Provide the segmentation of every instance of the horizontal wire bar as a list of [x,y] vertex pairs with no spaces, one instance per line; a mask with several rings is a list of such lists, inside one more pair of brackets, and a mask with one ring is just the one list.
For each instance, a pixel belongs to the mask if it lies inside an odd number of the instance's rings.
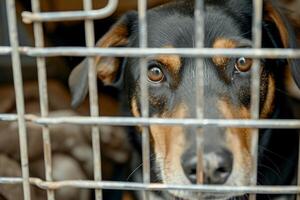
[[181,48],[183,49],[168,48],[164,49],[160,48],[99,48],[71,47],[56,47],[52,48],[28,48],[24,49],[23,53],[29,56],[100,56],[98,55],[107,56],[130,57],[134,57],[153,56],[161,54],[170,55],[174,55],[174,54],[187,57],[209,57],[218,55],[221,56],[246,56],[256,58],[287,58],[285,57],[294,58],[300,58],[300,50],[290,49],[225,49],[205,48],[201,49],[193,48]]
[[[163,126],[164,125],[171,125],[194,126],[200,126],[198,127],[206,126],[227,127],[250,128],[256,128],[289,129],[300,129],[300,120],[289,119],[259,119],[255,120],[251,119],[197,119],[187,118],[183,119],[159,118],[148,118],[126,117],[83,117],[79,116],[75,117],[39,117],[35,115],[25,115],[25,118],[28,122],[32,122],[41,125],[73,124],[84,125],[101,125],[124,126],[146,126],[154,124]],[[17,115],[13,114],[0,114],[0,121],[17,121]]]
[[[38,57],[46,57],[69,56],[76,56],[80,57],[91,56],[105,56],[128,57],[140,57],[162,55],[179,55],[185,57],[206,57],[219,56],[238,57],[242,56],[256,58],[268,58],[272,59],[285,58],[300,58],[300,49],[285,49],[281,48],[273,49],[268,48],[260,49],[230,49],[201,48],[181,48],[177,49],[173,48],[97,48],[75,47],[51,47],[45,48],[23,47],[19,48],[20,53],[27,56]],[[0,55],[7,55],[11,53],[11,48],[7,46],[0,46]]]
[[91,19],[100,19],[105,18],[109,16],[114,13],[118,6],[118,0],[109,0],[109,1],[106,6],[102,8],[97,10],[87,11],[74,11],[54,12],[33,13],[31,12],[25,11],[22,13],[23,21],[24,23],[41,22],[47,22],[68,21],[78,20]]
[[0,46],[0,55],[10,55],[12,51],[12,48],[9,46]]
[[[157,191],[176,190],[197,191],[211,193],[231,193],[268,194],[296,194],[300,193],[300,187],[294,186],[237,186],[215,185],[179,185],[154,183],[150,184],[138,183],[118,182],[104,181],[99,182],[95,181],[74,180],[51,182],[46,182],[41,179],[37,178],[30,178],[30,183],[42,189],[50,189],[55,190],[60,189],[66,187],[70,187],[86,189],[101,189],[124,190],[132,190],[136,191],[140,190]],[[22,184],[22,178],[21,178],[0,177],[0,184]]]

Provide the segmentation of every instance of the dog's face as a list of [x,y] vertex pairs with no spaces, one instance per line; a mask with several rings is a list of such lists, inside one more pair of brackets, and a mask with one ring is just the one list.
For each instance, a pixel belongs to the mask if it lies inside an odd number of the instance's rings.
[[[151,117],[168,118],[196,118],[196,64],[195,59],[181,57],[177,55],[163,55],[148,58],[149,111]],[[204,117],[211,119],[250,119],[250,72],[253,63],[252,59],[243,57],[229,58],[218,56],[203,59],[204,71]],[[228,128],[208,127],[203,129],[202,145],[204,157],[204,182],[208,184],[249,185],[252,169],[252,159],[250,155],[251,137],[251,130],[244,128]],[[151,125],[149,129],[152,137],[152,147],[155,157],[156,172],[164,184],[191,184],[196,182],[196,135],[198,130],[192,127]],[[205,27],[205,46],[212,48],[251,48],[251,15],[252,5],[246,1],[242,3],[240,1],[216,2],[209,1],[206,6]],[[195,44],[194,30],[193,5],[190,1],[180,1],[160,7],[148,11],[148,47],[165,48],[192,48]],[[98,77],[105,83],[109,84],[122,77],[125,92],[133,115],[137,117],[141,116],[140,111],[140,85],[139,60],[135,58],[97,58],[97,65]],[[260,75],[261,79],[260,98],[260,116],[264,118],[271,117],[273,113],[275,102],[276,77],[278,73],[288,62],[284,60],[262,60]],[[104,47],[117,46],[138,47],[138,29],[136,13],[128,13],[98,42],[98,46]],[[270,4],[265,3],[265,7],[263,43],[263,47],[287,47],[288,41],[287,28],[279,15]],[[70,79],[70,83],[74,99],[73,103],[76,104],[84,98],[87,85],[86,78],[81,77],[87,74],[86,60],[75,69]],[[169,191],[175,196],[186,199],[198,199],[198,194],[180,191]],[[214,195],[202,194],[205,199],[225,199],[231,197],[227,195]]]

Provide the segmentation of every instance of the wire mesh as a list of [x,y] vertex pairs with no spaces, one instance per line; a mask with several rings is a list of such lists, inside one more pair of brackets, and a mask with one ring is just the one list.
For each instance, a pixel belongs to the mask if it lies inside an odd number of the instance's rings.
[[[87,188],[96,190],[96,200],[102,200],[102,189],[127,190],[139,190],[144,191],[144,199],[149,199],[149,191],[182,190],[221,193],[238,193],[242,192],[249,193],[251,199],[255,199],[255,194],[300,194],[299,186],[256,186],[256,167],[251,186],[218,186],[202,185],[202,160],[200,140],[201,131],[199,131],[197,142],[198,153],[198,185],[181,185],[155,184],[150,182],[150,151],[148,126],[153,124],[160,125],[173,125],[190,126],[201,128],[209,126],[224,127],[255,128],[253,132],[252,153],[254,160],[254,165],[257,166],[257,154],[258,128],[300,129],[300,120],[273,120],[269,119],[259,120],[259,90],[260,84],[258,75],[260,63],[260,58],[300,58],[300,50],[290,49],[261,49],[262,32],[261,28],[262,14],[262,0],[253,0],[253,22],[252,26],[253,38],[253,49],[218,49],[204,48],[204,1],[196,0],[195,17],[196,48],[184,48],[180,49],[168,48],[147,48],[147,19],[146,15],[147,5],[147,0],[138,0],[139,20],[139,28],[140,48],[110,48],[106,49],[94,48],[95,42],[93,24],[93,20],[107,17],[115,11],[118,4],[118,0],[110,0],[105,8],[98,10],[92,10],[92,0],[84,0],[84,11],[66,12],[40,13],[38,0],[32,0],[32,12],[23,12],[23,22],[34,23],[35,47],[19,47],[17,33],[15,5],[14,0],[6,0],[8,18],[10,41],[11,46],[0,46],[0,55],[12,55],[13,71],[17,105],[17,114],[0,114],[0,121],[18,121],[22,170],[22,178],[8,178],[0,177],[0,184],[23,184],[24,200],[30,200],[30,184],[38,187],[47,191],[48,200],[54,200],[54,191],[64,187]],[[147,56],[166,55],[179,55],[185,57],[193,57],[197,58],[197,100],[197,119],[171,119],[149,118],[148,91],[146,72],[147,68]],[[245,56],[255,58],[252,70],[251,99],[251,120],[233,120],[207,119],[203,118],[203,81],[203,58],[216,55],[229,56]],[[103,117],[99,116],[97,88],[94,61],[93,56],[107,56],[140,57],[142,115],[140,118],[122,117]],[[52,118],[48,116],[47,80],[45,58],[54,56],[87,56],[89,64],[89,88],[91,117],[60,117]],[[52,181],[50,132],[48,126],[55,124],[69,124],[92,125],[92,132],[94,159],[94,181]],[[143,158],[143,183],[115,182],[102,181],[101,166],[99,125],[128,126],[143,126],[142,140]],[[85,20],[86,48],[74,47],[64,47],[44,48],[42,22],[63,20]],[[37,58],[38,75],[41,109],[41,117],[34,115],[25,114],[24,107],[24,99],[22,85],[22,77],[20,55],[32,56]],[[32,122],[43,127],[44,154],[45,164],[46,180],[29,177],[26,129],[26,122]]]

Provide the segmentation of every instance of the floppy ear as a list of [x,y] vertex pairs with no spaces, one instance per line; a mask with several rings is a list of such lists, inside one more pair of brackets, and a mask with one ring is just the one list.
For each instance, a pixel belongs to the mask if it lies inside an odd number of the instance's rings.
[[[279,38],[276,38],[275,33],[271,31],[266,31],[272,42],[274,47],[278,48],[282,47],[287,48],[297,48],[297,42],[295,33],[293,29],[285,17],[274,5],[275,2],[271,0],[265,0],[264,3],[264,22],[275,25],[276,28],[279,36]],[[300,60],[298,59],[289,59],[288,61],[289,69],[292,74],[292,76],[296,85],[300,88]],[[278,39],[279,41],[282,44],[278,44]],[[290,87],[294,87],[292,86],[287,86]]]
[[[97,42],[96,47],[106,48],[113,47],[123,47],[129,45],[129,40],[131,29],[137,18],[137,13],[133,11],[126,14],[112,26],[110,30]],[[89,72],[88,60],[84,59],[81,63],[74,68],[69,77],[69,86],[71,91],[72,97],[72,107],[76,107],[80,105],[86,96],[88,92],[88,70]],[[95,62],[98,78],[106,85],[112,85],[120,76],[122,68],[122,65],[125,59],[118,58],[114,57],[102,57],[98,56],[95,58]]]

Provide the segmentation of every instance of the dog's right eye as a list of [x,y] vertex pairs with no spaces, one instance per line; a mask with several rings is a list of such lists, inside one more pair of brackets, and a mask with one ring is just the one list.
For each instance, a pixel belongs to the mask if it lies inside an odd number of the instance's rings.
[[149,65],[148,70],[148,74],[147,72],[148,79],[150,82],[159,83],[163,81],[165,77],[163,72],[159,65],[160,64],[153,63]]
[[235,69],[239,72],[246,72],[250,70],[253,62],[252,59],[247,58],[243,57],[241,57],[237,59],[235,65]]

